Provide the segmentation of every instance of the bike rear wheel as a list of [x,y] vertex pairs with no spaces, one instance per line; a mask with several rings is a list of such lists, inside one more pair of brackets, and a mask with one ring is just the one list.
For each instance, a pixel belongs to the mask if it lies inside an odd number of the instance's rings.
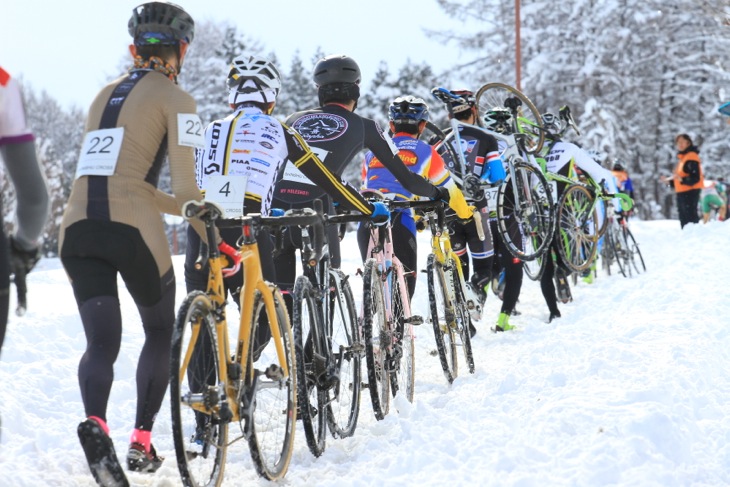
[[222,484],[227,451],[228,427],[230,419],[226,403],[222,410],[218,401],[221,396],[218,386],[223,381],[219,376],[218,347],[212,303],[203,291],[193,291],[184,300],[177,314],[172,340],[170,385],[172,432],[178,467],[183,484],[187,487],[218,486]]
[[627,250],[633,268],[636,273],[639,274],[643,272],[646,272],[646,268],[643,257],[640,251],[639,247],[634,238],[632,233],[628,228],[624,228]]
[[[517,111],[516,129],[518,133],[526,134],[527,138],[523,145],[526,152],[530,154],[538,154],[542,148],[545,138],[541,115],[529,98],[520,91],[513,87],[502,83],[495,82],[485,84],[477,91],[476,100],[479,114],[483,115],[495,107],[509,108],[507,99],[516,99],[520,102]],[[478,118],[479,125],[483,126],[482,119]]]
[[627,263],[625,259],[625,246],[620,227],[618,224],[612,224],[607,234],[607,243],[611,250],[612,258],[609,262],[611,264],[615,262],[621,275],[625,277],[629,276],[627,267]]
[[388,331],[387,312],[383,288],[384,284],[383,277],[377,262],[373,259],[368,259],[364,265],[363,300],[364,313],[363,328],[363,340],[365,345],[366,361],[368,372],[368,385],[374,414],[377,420],[382,420],[389,411],[390,393],[390,382],[387,367],[387,352],[391,337]]
[[293,335],[296,352],[298,401],[297,419],[301,419],[309,451],[317,458],[324,452],[325,446],[326,428],[325,395],[318,385],[322,375],[327,373],[326,366],[326,359],[319,348],[317,338],[324,332],[320,323],[318,304],[314,297],[311,283],[306,276],[299,276],[296,280],[292,295],[293,301],[292,313]]
[[454,327],[455,317],[454,306],[447,282],[447,271],[441,263],[437,261],[435,254],[428,256],[427,266],[429,301],[431,320],[433,327],[437,349],[443,371],[448,382],[452,383],[458,374],[458,368],[456,344]]
[[254,364],[254,339],[250,340],[249,359],[243,375],[245,386],[241,406],[243,410],[249,409],[251,413],[250,435],[248,441],[254,465],[261,476],[269,480],[277,480],[286,474],[293,451],[297,404],[297,388],[295,346],[286,307],[281,294],[273,285],[269,285],[269,290],[272,294],[274,305],[273,317],[267,313],[262,295],[257,291],[253,298],[253,319],[251,323],[252,337],[256,336],[257,326],[270,326],[278,331],[281,337],[280,345],[284,360],[280,360],[276,342],[273,337],[262,351]]
[[348,279],[340,270],[331,269],[330,274],[330,301],[332,308],[330,329],[331,333],[330,338],[331,350],[335,360],[339,374],[339,379],[336,387],[327,391],[327,414],[330,430],[335,437],[340,438],[348,437],[353,435],[357,424],[360,406],[361,376],[361,358],[363,351],[362,342],[359,337],[356,306]]
[[408,301],[408,294],[402,274],[403,268],[398,264],[398,269],[393,265],[394,272],[391,272],[391,306],[393,322],[396,334],[395,343],[391,355],[391,375],[390,373],[392,395],[403,394],[409,402],[413,402],[415,387],[415,352],[413,326],[410,322],[410,307]]
[[558,205],[556,234],[558,251],[565,265],[575,272],[580,272],[589,267],[595,256],[598,238],[597,231],[598,217],[593,202],[593,195],[583,186],[574,184],[566,188]]
[[511,254],[523,261],[533,260],[545,253],[552,241],[555,220],[552,196],[547,182],[544,176],[536,167],[523,162],[519,162],[514,165],[514,181],[509,173],[499,189],[498,194],[497,214],[498,230],[504,244]]

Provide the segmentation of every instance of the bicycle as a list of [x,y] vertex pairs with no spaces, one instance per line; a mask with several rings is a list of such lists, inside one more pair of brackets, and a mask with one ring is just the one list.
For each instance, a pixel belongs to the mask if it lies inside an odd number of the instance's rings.
[[[431,252],[427,259],[427,274],[430,320],[434,330],[435,339],[442,368],[448,382],[452,383],[458,375],[458,346],[462,346],[469,373],[475,373],[475,367],[471,342],[471,331],[472,327],[471,310],[478,304],[467,298],[466,285],[460,259],[452,250],[448,228],[448,220],[456,217],[446,217],[444,202],[432,202],[421,203],[418,208],[423,220],[428,226],[431,232]],[[477,221],[477,228],[481,228],[481,223]],[[479,218],[477,211],[474,216]]]
[[[505,164],[507,174],[505,180],[497,188],[487,192],[486,197],[496,202],[496,206],[491,207],[496,214],[500,236],[511,254],[523,261],[533,260],[542,255],[548,248],[554,227],[553,201],[545,179],[531,155],[537,149],[542,146],[542,126],[539,114],[530,100],[520,92],[509,86],[504,98],[499,98],[494,106],[507,107],[512,115],[512,133],[499,133],[480,128],[494,137],[500,142],[501,157]],[[432,95],[446,105],[451,114],[450,121],[456,147],[450,147],[456,154],[456,160],[464,166],[462,143],[458,135],[460,123],[453,116],[450,100],[458,96],[443,88],[433,88]],[[483,190],[484,183],[474,176],[469,178],[465,177],[463,184],[465,191],[476,193]],[[486,91],[491,85],[484,85],[477,94],[477,104]],[[533,132],[540,133],[540,140],[533,142]],[[450,142],[446,140],[443,145],[449,148]],[[529,112],[522,110],[523,106],[528,108]],[[507,85],[495,84],[501,87]],[[529,118],[526,113],[532,114]]]
[[[239,242],[244,274],[238,334],[234,342],[230,343],[222,271],[225,260],[215,245],[209,245],[199,260],[207,259],[210,270],[206,292],[194,291],[188,294],[178,311],[172,340],[170,385],[172,429],[178,467],[183,484],[187,486],[218,486],[222,483],[228,447],[241,440],[247,441],[253,462],[259,475],[272,481],[281,478],[286,474],[293,450],[297,403],[297,381],[295,349],[287,311],[281,293],[277,287],[263,279],[256,236],[261,229],[290,225],[315,224],[319,217],[310,215],[268,217],[252,214],[233,220],[222,220],[223,209],[207,202],[203,207],[189,204],[182,209],[187,218],[200,218],[205,224],[208,242],[215,242],[215,227],[241,226],[243,231]],[[272,338],[263,350],[253,350],[257,327],[268,324]]]
[[293,291],[292,324],[296,352],[298,383],[298,416],[302,421],[308,446],[313,455],[319,456],[324,452],[327,427],[335,438],[344,438],[353,435],[356,428],[360,405],[361,375],[361,359],[364,349],[359,337],[356,306],[348,278],[341,270],[331,267],[329,249],[324,240],[323,226],[340,224],[362,219],[362,215],[326,215],[322,210],[322,200],[315,200],[314,209],[290,210],[291,214],[312,214],[320,218],[316,225],[301,225],[301,240],[300,254],[303,273],[296,279]]
[[602,250],[603,269],[610,275],[611,273],[611,267],[615,262],[620,272],[624,277],[631,277],[633,273],[639,274],[646,271],[644,259],[625,218],[619,221],[611,214],[606,236],[606,242]]
[[[420,325],[423,320],[421,316],[411,314],[410,302],[403,265],[394,253],[390,223],[383,226],[370,225],[371,235],[363,270],[363,297],[362,330],[368,376],[368,384],[374,415],[380,421],[388,414],[391,398],[402,392],[409,402],[413,402],[415,389],[415,363],[414,326]],[[380,191],[365,189],[363,194],[387,203],[390,210],[407,209],[423,202],[413,201],[397,201],[385,199]]]

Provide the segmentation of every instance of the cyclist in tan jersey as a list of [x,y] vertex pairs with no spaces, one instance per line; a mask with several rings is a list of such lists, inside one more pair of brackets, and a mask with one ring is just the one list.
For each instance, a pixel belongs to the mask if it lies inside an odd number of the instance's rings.
[[[135,63],[128,73],[102,89],[90,108],[73,187],[63,218],[59,242],[61,259],[72,285],[87,339],[87,347],[79,365],[79,383],[87,419],[78,426],[78,434],[93,476],[101,485],[113,478],[114,485],[128,485],[124,472],[117,459],[106,422],[107,405],[113,378],[113,367],[121,345],[122,322],[117,287],[117,274],[121,275],[139,310],[145,337],[137,368],[137,412],[127,459],[128,470],[154,472],[162,463],[151,443],[151,431],[168,383],[170,343],[174,320],[175,280],[169,247],[159,212],[178,214],[184,202],[203,199],[195,181],[193,148],[203,144],[203,131],[193,98],[176,84],[176,77],[194,33],[194,22],[181,7],[165,2],[149,2],[134,8],[128,29],[135,41],[130,50]],[[166,153],[169,159],[173,195],[167,195],[156,188]],[[204,239],[203,227],[196,227]]]

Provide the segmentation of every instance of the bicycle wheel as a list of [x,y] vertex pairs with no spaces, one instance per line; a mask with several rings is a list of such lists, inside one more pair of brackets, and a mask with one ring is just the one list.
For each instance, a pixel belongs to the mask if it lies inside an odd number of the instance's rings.
[[596,233],[598,220],[597,213],[593,204],[593,196],[586,188],[580,185],[570,185],[564,192],[558,205],[556,234],[558,251],[566,266],[575,272],[580,272],[589,267],[595,256],[598,237]]
[[607,230],[609,221],[608,216],[608,202],[600,197],[596,203],[596,207],[598,222],[598,226],[597,233],[599,239],[604,236]]
[[353,435],[356,428],[360,407],[362,343],[359,336],[355,303],[348,279],[340,270],[330,269],[330,294],[331,318],[330,331],[331,349],[338,371],[339,381],[335,387],[327,391],[327,416],[331,433],[338,438],[345,438]]
[[531,280],[536,281],[540,280],[545,268],[545,254],[544,254],[530,261],[523,262],[523,267],[525,275]]
[[325,393],[319,386],[322,376],[327,374],[325,359],[316,343],[318,338],[323,332],[320,322],[318,303],[314,296],[311,283],[307,276],[299,276],[296,280],[292,295],[293,303],[292,311],[293,335],[296,353],[298,402],[297,418],[301,419],[308,447],[311,452],[315,457],[319,457],[324,451],[326,430]]
[[427,267],[427,272],[430,313],[438,352],[443,371],[448,382],[452,383],[458,374],[458,368],[456,344],[454,326],[455,317],[453,307],[453,302],[450,295],[448,280],[444,266],[436,260],[436,256],[432,254],[428,256]]
[[394,346],[390,357],[391,365],[391,371],[390,378],[392,395],[404,394],[409,402],[413,402],[415,386],[414,372],[415,368],[415,352],[413,326],[410,321],[410,307],[408,301],[408,294],[402,273],[403,269],[399,263],[397,269],[393,266],[391,274],[391,306],[394,328],[396,333]]
[[[527,135],[524,145],[525,151],[530,154],[538,154],[542,148],[545,138],[541,115],[529,98],[517,89],[505,84],[496,82],[486,84],[477,91],[476,98],[478,110],[481,115],[494,108],[510,108],[510,99],[520,100],[516,109],[516,132]],[[482,118],[478,118],[478,123],[483,126]]]
[[[533,260],[545,253],[552,239],[555,220],[552,196],[547,182],[544,176],[536,167],[524,162],[514,163],[514,180],[509,173],[498,190],[497,217],[498,231],[505,245],[511,254],[523,261]],[[516,190],[518,197],[514,196]]]
[[[461,343],[469,372],[473,374],[475,371],[475,367],[471,342],[471,334],[470,329],[472,325],[471,315],[468,310],[464,291],[455,272],[453,272],[454,277],[454,296],[456,300],[454,308],[456,313],[456,328],[461,340]],[[453,262],[452,266],[454,269],[457,264]]]
[[390,382],[387,369],[387,352],[391,337],[388,332],[387,313],[383,288],[384,282],[377,262],[373,259],[368,259],[364,266],[363,299],[364,314],[363,329],[363,340],[365,345],[366,361],[368,372],[368,385],[374,414],[377,420],[382,420],[389,411],[390,392],[389,388]]
[[607,260],[609,265],[616,263],[620,274],[625,277],[627,277],[627,273],[625,268],[623,240],[620,227],[616,224],[612,224],[607,234],[607,246],[610,247],[611,258]]
[[646,268],[643,257],[631,231],[626,227],[624,227],[625,237],[629,259],[634,270],[639,274],[646,271]]
[[172,431],[178,467],[183,484],[188,487],[218,486],[222,483],[227,451],[228,426],[230,419],[230,411],[226,404],[222,409],[218,402],[222,391],[217,390],[220,383],[216,333],[211,301],[203,291],[193,291],[184,300],[177,314],[172,341],[170,386]]
[[259,475],[269,480],[277,480],[286,474],[293,450],[297,403],[297,386],[295,348],[286,307],[280,291],[272,285],[268,285],[274,301],[274,316],[268,316],[261,293],[257,291],[253,297],[253,318],[251,323],[252,337],[256,337],[257,327],[269,325],[280,333],[281,339],[280,346],[283,352],[283,363],[280,358],[274,338],[269,341],[254,364],[254,347],[256,340],[250,340],[249,360],[245,367],[243,376],[245,387],[241,407],[245,411],[250,411],[251,424],[246,426],[249,432],[248,442],[254,464]]

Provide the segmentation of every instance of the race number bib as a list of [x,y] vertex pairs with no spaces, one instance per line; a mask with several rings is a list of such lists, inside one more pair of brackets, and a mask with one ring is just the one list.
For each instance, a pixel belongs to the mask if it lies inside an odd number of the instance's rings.
[[216,203],[224,209],[224,218],[229,219],[237,218],[243,216],[244,212],[244,201],[247,183],[247,176],[211,175],[206,178],[204,183],[205,199]]
[[199,148],[204,147],[205,140],[204,137],[204,132],[201,120],[197,114],[177,114],[178,124],[178,145]]
[[548,182],[550,192],[552,196],[553,202],[556,203],[558,202],[557,186],[557,182],[553,180],[549,181]]
[[489,188],[484,190],[484,192],[488,210],[490,212],[496,212],[498,196],[499,186],[495,187]]
[[84,176],[110,176],[114,174],[118,160],[124,134],[124,127],[95,130],[87,133],[82,144],[76,170],[75,179]]

